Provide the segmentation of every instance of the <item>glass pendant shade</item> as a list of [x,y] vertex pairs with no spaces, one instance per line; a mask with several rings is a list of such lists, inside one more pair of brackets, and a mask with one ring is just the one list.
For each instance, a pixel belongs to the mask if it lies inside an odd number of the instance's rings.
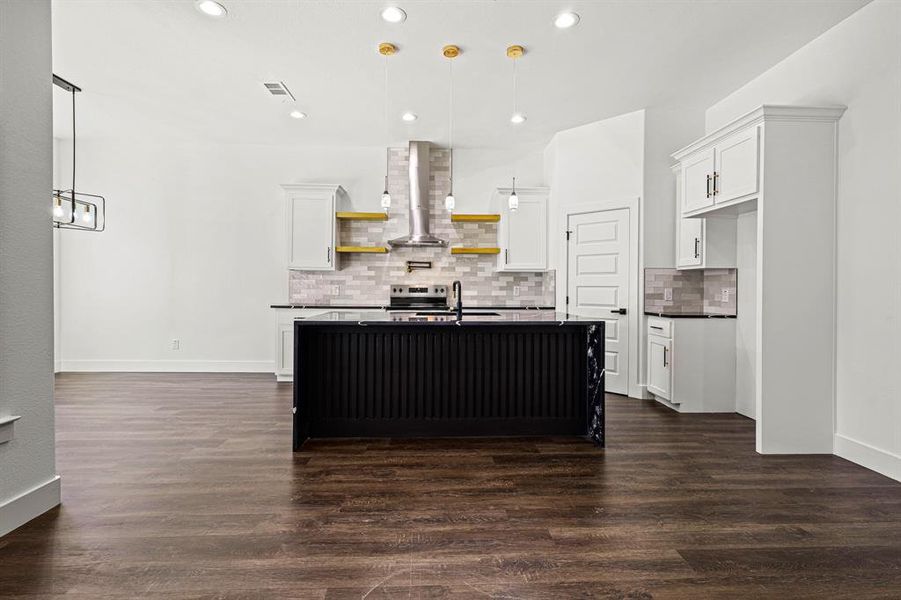
[[510,211],[514,212],[518,209],[519,205],[518,195],[516,194],[515,183],[515,176],[513,180],[512,190],[508,200],[508,207]]

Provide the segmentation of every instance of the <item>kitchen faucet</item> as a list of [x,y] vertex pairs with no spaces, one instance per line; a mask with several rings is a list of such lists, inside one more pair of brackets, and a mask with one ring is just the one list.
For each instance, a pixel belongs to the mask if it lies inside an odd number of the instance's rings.
[[457,320],[462,320],[463,309],[462,300],[462,286],[461,281],[457,280],[452,283],[452,289],[455,296],[455,308]]

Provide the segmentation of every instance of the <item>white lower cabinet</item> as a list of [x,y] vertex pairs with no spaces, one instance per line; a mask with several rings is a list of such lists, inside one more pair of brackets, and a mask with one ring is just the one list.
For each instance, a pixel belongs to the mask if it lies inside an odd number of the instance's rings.
[[277,308],[276,313],[276,349],[275,374],[278,382],[292,382],[294,365],[294,321],[299,318],[305,318],[330,312],[360,312],[360,310],[320,308],[316,309],[284,308]]
[[656,396],[667,400],[671,400],[672,378],[672,370],[671,363],[672,343],[670,339],[655,335],[648,335],[648,390]]
[[671,318],[649,317],[647,323],[647,389],[658,401],[680,412],[735,412],[735,371],[736,363],[735,332],[736,319],[732,318]]

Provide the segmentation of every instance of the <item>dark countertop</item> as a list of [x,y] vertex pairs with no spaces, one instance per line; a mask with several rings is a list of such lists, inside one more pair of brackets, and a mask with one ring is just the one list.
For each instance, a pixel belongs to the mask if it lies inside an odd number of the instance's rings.
[[[389,307],[386,305],[352,305],[330,304],[287,304],[276,304],[270,305],[270,308],[277,309],[323,309],[346,310],[385,310]],[[528,305],[520,306],[498,305],[484,305],[474,306],[466,305],[466,309],[479,310],[502,310],[506,311],[525,310],[555,310],[555,306],[542,306]]]
[[646,311],[644,314],[648,316],[653,316],[667,318],[713,318],[732,319],[737,318],[737,315],[730,315],[706,313],[678,313],[656,312],[650,312]]
[[603,323],[601,318],[587,317],[547,311],[529,310],[511,310],[499,315],[468,315],[464,313],[462,320],[458,322],[455,315],[440,315],[418,316],[410,312],[350,312],[346,313],[330,312],[305,318],[297,318],[294,323],[301,326],[308,325],[337,324],[350,325],[399,325],[464,326],[489,324],[493,325],[568,324],[582,324]]

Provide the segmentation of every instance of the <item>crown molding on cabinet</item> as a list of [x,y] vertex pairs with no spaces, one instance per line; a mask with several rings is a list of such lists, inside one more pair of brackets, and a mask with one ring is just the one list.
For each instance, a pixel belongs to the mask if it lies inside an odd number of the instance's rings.
[[798,121],[833,122],[838,121],[846,110],[845,106],[800,106],[774,105],[762,105],[762,106],[740,117],[683,148],[678,150],[671,155],[673,159],[679,161],[693,153],[715,144],[736,131],[766,121]]

